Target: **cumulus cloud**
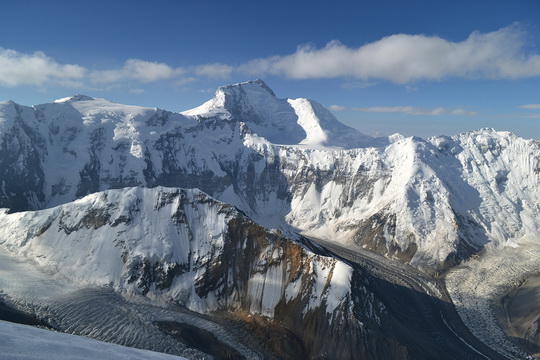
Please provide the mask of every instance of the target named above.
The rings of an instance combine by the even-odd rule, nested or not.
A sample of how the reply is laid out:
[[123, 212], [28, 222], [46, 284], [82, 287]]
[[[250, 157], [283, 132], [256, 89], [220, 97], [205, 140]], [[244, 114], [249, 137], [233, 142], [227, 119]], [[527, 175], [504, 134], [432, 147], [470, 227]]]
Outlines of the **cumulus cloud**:
[[335, 40], [320, 48], [310, 45], [299, 46], [293, 54], [274, 56], [252, 60], [237, 66], [218, 63], [208, 64], [196, 64], [185, 67], [174, 67], [169, 64], [138, 59], [128, 59], [120, 67], [113, 69], [91, 69], [75, 64], [62, 64], [40, 52], [26, 54], [11, 50], [0, 48], [0, 86], [32, 85], [37, 86], [57, 85], [66, 86], [117, 86], [129, 83], [129, 87], [136, 88], [140, 85], [160, 81], [169, 81], [173, 84], [181, 84], [202, 78], [217, 79], [227, 79], [234, 73], [259, 77], [274, 75], [294, 79], [339, 78], [345, 79], [344, 87], [370, 87], [382, 80], [410, 86], [421, 80], [436, 81], [454, 77], [470, 79], [514, 79], [540, 77], [540, 54], [528, 51], [526, 42], [527, 34], [519, 25], [512, 25], [496, 31], [486, 33], [474, 32], [462, 41], [455, 42], [437, 36], [396, 34], [359, 47], [349, 47]]
[[30, 54], [25, 54], [12, 50], [0, 48], [0, 85], [10, 87], [25, 85], [30, 85], [41, 86], [52, 83], [58, 85], [74, 85], [78, 84], [85, 78], [87, 71], [84, 67], [70, 64], [59, 64], [53, 59], [47, 56], [42, 52], [37, 52]]
[[228, 79], [231, 74], [234, 67], [223, 64], [217, 63], [209, 64], [197, 66], [195, 68], [195, 74], [204, 76], [208, 78], [219, 79]]
[[429, 116], [445, 115], [475, 116], [477, 113], [472, 111], [468, 111], [463, 109], [447, 109], [442, 107], [438, 107], [433, 109], [424, 109], [416, 107], [410, 106], [389, 106], [387, 107], [378, 107], [356, 108], [352, 108], [356, 111], [378, 113], [401, 113], [411, 115], [431, 115]]
[[362, 80], [381, 79], [401, 84], [422, 80], [439, 80], [450, 77], [496, 79], [513, 79], [540, 76], [540, 55], [526, 53], [525, 33], [517, 24], [487, 33], [473, 32], [465, 41], [455, 42], [435, 36], [399, 34], [389, 36], [357, 48], [350, 48], [335, 40], [320, 49], [308, 45], [299, 47], [295, 53], [284, 56], [274, 56], [250, 61], [240, 66], [239, 71], [256, 75], [272, 74], [294, 79], [352, 77]]
[[[13, 50], [0, 48], [0, 86], [12, 87], [25, 85], [42, 86], [91, 87], [95, 85], [114, 87], [132, 83], [146, 84], [159, 81], [168, 80], [173, 81], [173, 84], [180, 85], [191, 82], [199, 78], [218, 78], [222, 79], [228, 77], [233, 70], [231, 66], [220, 64], [207, 64], [182, 68], [183, 67], [173, 67], [164, 63], [147, 61], [140, 59], [127, 59], [122, 66], [116, 69], [92, 70], [79, 65], [71, 64], [62, 64], [41, 52], [26, 54]], [[136, 87], [129, 91], [143, 92], [143, 89]]]
[[128, 80], [132, 80], [144, 83], [154, 82], [160, 80], [178, 78], [185, 74], [185, 70], [181, 68], [174, 68], [164, 63], [152, 62], [136, 59], [128, 59], [120, 69], [93, 71], [90, 76], [91, 81], [97, 83], [111, 83]]

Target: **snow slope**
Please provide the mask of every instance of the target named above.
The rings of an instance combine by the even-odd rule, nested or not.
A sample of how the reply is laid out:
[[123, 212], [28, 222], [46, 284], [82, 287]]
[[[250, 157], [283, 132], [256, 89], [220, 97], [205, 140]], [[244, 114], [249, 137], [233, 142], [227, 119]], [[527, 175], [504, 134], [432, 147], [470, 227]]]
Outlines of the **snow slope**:
[[69, 360], [95, 359], [110, 360], [128, 359], [139, 360], [180, 360], [185, 358], [112, 344], [86, 338], [37, 328], [29, 326], [0, 321], [0, 330], [3, 334], [0, 340], [1, 358], [7, 360], [21, 359], [28, 360], [48, 359]]
[[[241, 245], [240, 252], [248, 251], [255, 244], [247, 244], [246, 239], [230, 237], [230, 222], [244, 218], [237, 210], [230, 206], [216, 201], [200, 191], [162, 188], [145, 189], [137, 187], [92, 194], [72, 203], [47, 210], [0, 215], [3, 226], [0, 232], [0, 245], [25, 258], [33, 259], [43, 271], [63, 277], [78, 285], [99, 286], [112, 286], [116, 291], [172, 300], [196, 312], [206, 312], [233, 305], [232, 299], [251, 302], [250, 308], [252, 312], [272, 317], [276, 306], [285, 296], [289, 300], [302, 296], [310, 296], [309, 309], [324, 305], [331, 314], [350, 292], [351, 269], [333, 260], [306, 255], [311, 264], [305, 269], [296, 269], [315, 281], [316, 287], [303, 286], [300, 274], [293, 274], [284, 250], [278, 243], [263, 244], [255, 258], [246, 260], [248, 268], [226, 269], [230, 271], [243, 271], [250, 276], [243, 285], [234, 273], [224, 274], [215, 273], [223, 260], [228, 247]], [[235, 294], [226, 297], [221, 295], [229, 285]], [[205, 283], [209, 277], [224, 277], [216, 283]], [[300, 282], [286, 280], [294, 275]]]

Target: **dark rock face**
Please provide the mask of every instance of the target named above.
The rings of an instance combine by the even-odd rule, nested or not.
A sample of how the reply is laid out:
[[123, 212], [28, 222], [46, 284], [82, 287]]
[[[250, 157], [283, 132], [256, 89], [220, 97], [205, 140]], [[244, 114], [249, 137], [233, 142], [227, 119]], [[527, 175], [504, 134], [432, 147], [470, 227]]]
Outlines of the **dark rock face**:
[[13, 212], [39, 208], [45, 205], [46, 199], [44, 191], [45, 175], [43, 167], [43, 163], [46, 153], [44, 153], [46, 138], [23, 121], [21, 114], [21, 108], [13, 103], [15, 114], [13, 125], [1, 138], [0, 153], [0, 171], [2, 183], [0, 191], [0, 206], [9, 208]]
[[139, 259], [131, 265], [131, 275], [128, 280], [128, 284], [135, 282], [142, 295], [147, 295], [150, 290], [161, 291], [169, 289], [176, 277], [190, 270], [187, 264], [180, 264], [176, 263], [170, 264], [165, 264], [162, 262], [150, 262], [148, 259]]
[[[326, 312], [326, 300], [322, 301], [321, 305], [310, 309], [309, 303], [313, 299], [314, 287], [317, 280], [312, 271], [313, 261], [325, 261], [329, 267], [335, 266], [335, 260], [314, 255], [301, 246], [277, 234], [268, 233], [265, 229], [240, 216], [229, 221], [227, 245], [216, 259], [207, 265], [206, 275], [195, 284], [198, 297], [204, 298], [213, 292], [220, 300], [221, 306], [217, 313], [223, 312], [224, 316], [235, 318], [252, 331], [252, 337], [263, 346], [264, 350], [281, 358], [332, 359], [339, 358], [356, 359], [377, 358], [398, 358], [407, 352], [406, 348], [398, 342], [391, 328], [384, 325], [387, 316], [384, 305], [367, 291], [363, 285], [366, 280], [358, 270], [353, 273], [351, 291], [339, 306], [330, 312]], [[272, 317], [256, 315], [264, 308], [264, 298], [254, 298], [250, 291], [250, 283], [258, 273], [263, 279], [277, 267], [283, 269], [279, 277], [287, 284], [300, 282], [300, 293], [290, 300], [283, 292]], [[323, 292], [331, 292], [330, 279], [326, 279], [327, 283]]]

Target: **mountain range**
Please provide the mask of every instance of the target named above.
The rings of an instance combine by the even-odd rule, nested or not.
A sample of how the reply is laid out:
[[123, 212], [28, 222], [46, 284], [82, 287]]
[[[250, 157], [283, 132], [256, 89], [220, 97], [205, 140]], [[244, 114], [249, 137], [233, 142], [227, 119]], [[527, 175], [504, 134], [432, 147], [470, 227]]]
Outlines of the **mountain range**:
[[197, 108], [180, 113], [113, 103], [108, 100], [79, 95], [32, 107], [8, 101], [0, 103], [0, 217], [0, 295], [6, 311], [20, 311], [46, 327], [111, 342], [193, 358], [428, 359], [534, 358], [540, 345], [534, 293], [540, 228], [540, 143], [490, 129], [424, 139], [399, 135], [373, 139], [343, 124], [319, 103], [305, 99], [281, 99], [261, 80], [220, 87], [213, 98]]

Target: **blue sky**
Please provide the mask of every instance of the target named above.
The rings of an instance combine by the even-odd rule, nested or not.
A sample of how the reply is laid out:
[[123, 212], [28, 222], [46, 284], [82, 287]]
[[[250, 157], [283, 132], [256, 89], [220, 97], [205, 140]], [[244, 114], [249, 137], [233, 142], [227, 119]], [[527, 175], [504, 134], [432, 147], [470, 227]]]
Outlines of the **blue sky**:
[[199, 105], [210, 98], [218, 86], [259, 78], [263, 79], [282, 98], [304, 97], [316, 100], [330, 109], [341, 121], [370, 135], [399, 133], [424, 137], [442, 134], [451, 135], [484, 127], [511, 131], [522, 137], [540, 139], [540, 2], [536, 0], [480, 1], [476, 0], [342, 1], [246, 1], [242, 0], [154, 1], [95, 0], [86, 2], [51, 0], [3, 0], [0, 4], [0, 100], [12, 100], [24, 105], [33, 105], [79, 93], [123, 103], [183, 111]]

